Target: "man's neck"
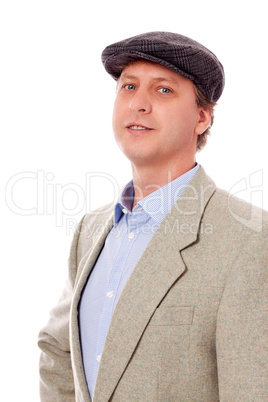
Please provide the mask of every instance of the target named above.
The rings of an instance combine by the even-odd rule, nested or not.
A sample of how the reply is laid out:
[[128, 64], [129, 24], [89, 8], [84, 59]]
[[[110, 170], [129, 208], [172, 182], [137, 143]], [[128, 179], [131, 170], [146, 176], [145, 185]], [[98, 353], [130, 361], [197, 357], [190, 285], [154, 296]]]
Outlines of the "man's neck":
[[160, 188], [164, 186], [182, 175], [193, 168], [196, 164], [195, 158], [186, 162], [187, 163], [176, 164], [176, 166], [157, 166], [157, 168], [148, 166], [136, 166], [132, 163], [132, 168], [134, 191], [134, 199], [132, 208], [134, 208], [140, 200], [144, 198]]

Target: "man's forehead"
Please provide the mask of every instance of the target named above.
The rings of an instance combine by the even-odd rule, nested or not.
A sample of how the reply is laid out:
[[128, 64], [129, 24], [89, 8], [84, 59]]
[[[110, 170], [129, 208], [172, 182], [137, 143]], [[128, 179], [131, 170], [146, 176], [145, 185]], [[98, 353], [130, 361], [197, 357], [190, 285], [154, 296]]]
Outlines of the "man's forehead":
[[140, 66], [146, 66], [154, 68], [162, 69], [163, 70], [167, 70], [167, 72], [172, 71], [158, 63], [153, 62], [142, 59], [137, 59], [128, 63], [122, 67], [122, 70], [121, 75], [125, 75], [130, 70], [135, 69], [135, 67]]
[[143, 76], [148, 72], [151, 80], [157, 82], [166, 81], [171, 82], [178, 85], [181, 80], [188, 80], [188, 79], [166, 67], [161, 65], [161, 64], [148, 61], [144, 60], [135, 60], [125, 66], [124, 67], [120, 76], [119, 79], [138, 79]]

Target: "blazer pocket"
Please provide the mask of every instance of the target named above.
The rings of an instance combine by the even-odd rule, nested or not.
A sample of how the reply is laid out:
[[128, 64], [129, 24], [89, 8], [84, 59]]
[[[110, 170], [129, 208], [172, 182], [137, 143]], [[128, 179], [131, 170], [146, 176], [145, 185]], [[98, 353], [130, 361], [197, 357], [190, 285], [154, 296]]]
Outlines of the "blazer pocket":
[[163, 308], [159, 307], [155, 312], [151, 320], [150, 325], [153, 326], [171, 326], [190, 325], [192, 324], [194, 312], [194, 306], [177, 306], [175, 307], [167, 307]]

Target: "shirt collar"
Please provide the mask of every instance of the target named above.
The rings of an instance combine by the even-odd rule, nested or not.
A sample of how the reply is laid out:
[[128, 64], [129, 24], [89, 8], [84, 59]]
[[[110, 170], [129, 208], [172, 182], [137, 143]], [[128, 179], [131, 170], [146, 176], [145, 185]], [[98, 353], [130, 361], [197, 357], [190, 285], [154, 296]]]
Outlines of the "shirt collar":
[[122, 191], [114, 210], [114, 227], [118, 223], [121, 218], [123, 214], [123, 210], [130, 212], [132, 208], [133, 203], [134, 195], [133, 181], [131, 180], [124, 188]]
[[[196, 166], [181, 176], [155, 191], [139, 201], [132, 211], [134, 211], [141, 207], [157, 224], [160, 224], [168, 212], [193, 178], [196, 173], [199, 169], [201, 165], [197, 164]], [[134, 195], [133, 181], [130, 181], [124, 188], [115, 207], [114, 220], [114, 226], [118, 223], [124, 212], [130, 213], [132, 207]]]

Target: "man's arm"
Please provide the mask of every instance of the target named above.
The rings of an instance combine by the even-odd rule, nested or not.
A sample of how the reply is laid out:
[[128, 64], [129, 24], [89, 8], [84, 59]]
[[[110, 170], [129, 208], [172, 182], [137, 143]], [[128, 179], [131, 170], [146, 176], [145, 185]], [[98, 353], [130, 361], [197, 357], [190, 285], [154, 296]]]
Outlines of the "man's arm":
[[75, 401], [75, 393], [73, 375], [70, 355], [69, 332], [69, 323], [70, 309], [73, 293], [73, 288], [76, 276], [77, 266], [77, 248], [82, 222], [81, 222], [75, 233], [71, 248], [69, 263], [69, 276], [63, 293], [56, 307], [51, 311], [49, 320], [46, 326], [40, 332], [38, 342], [39, 347], [42, 351], [40, 359], [40, 397], [42, 402], [56, 401], [61, 402]]
[[267, 268], [268, 264], [267, 241], [264, 235], [252, 233], [252, 237], [247, 245], [242, 249], [228, 278], [223, 296], [219, 307], [217, 325], [217, 354], [220, 401], [240, 400], [245, 401], [262, 401], [267, 399], [267, 349], [265, 345], [265, 334], [267, 306], [266, 302], [267, 288]]

